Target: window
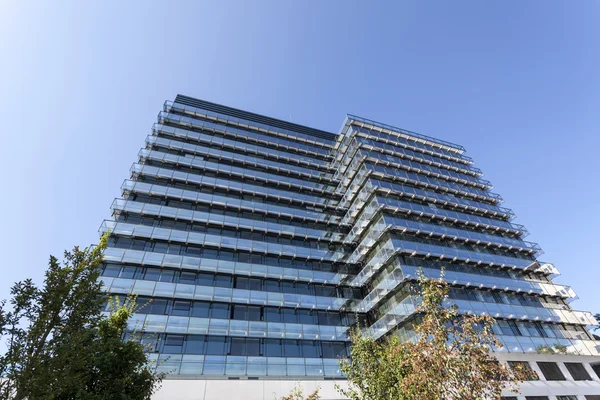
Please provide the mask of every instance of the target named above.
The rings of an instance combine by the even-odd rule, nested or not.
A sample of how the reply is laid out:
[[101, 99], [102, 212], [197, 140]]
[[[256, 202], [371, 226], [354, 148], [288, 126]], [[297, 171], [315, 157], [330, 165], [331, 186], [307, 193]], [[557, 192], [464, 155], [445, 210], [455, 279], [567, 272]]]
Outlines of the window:
[[287, 357], [301, 357], [301, 349], [299, 344], [297, 340], [286, 340], [284, 346], [284, 350], [286, 358]]
[[551, 381], [566, 380], [563, 374], [556, 363], [552, 362], [537, 362], [537, 363], [543, 374], [546, 379], [547, 380]]
[[525, 399], [528, 400], [548, 400], [550, 399], [546, 396], [526, 396]]
[[262, 281], [259, 279], [254, 279], [250, 278], [252, 279], [248, 279], [248, 289], [251, 290], [262, 290]]
[[248, 306], [248, 310], [247, 319], [250, 321], [260, 321], [261, 319], [261, 308], [257, 306]]
[[226, 338], [219, 336], [208, 336], [206, 346], [206, 355], [225, 355], [226, 343]]
[[578, 400], [576, 395], [567, 395], [565, 396], [556, 396], [557, 400]]
[[191, 302], [189, 301], [182, 301], [176, 300], [175, 302], [174, 300], [173, 308], [171, 313], [172, 315], [181, 316], [188, 316], [191, 308]]
[[150, 300], [147, 306], [146, 305], [149, 314], [155, 314], [164, 315], [167, 307], [168, 301], [163, 299], [154, 299]]
[[206, 351], [205, 346], [205, 342], [206, 338], [202, 335], [189, 335], [187, 339], [186, 350], [185, 352], [188, 354], [205, 354]]
[[169, 270], [162, 270], [160, 278], [161, 283], [162, 282], [173, 282], [174, 272], [175, 271]]
[[299, 342], [301, 343], [302, 351], [302, 356], [306, 358], [318, 358], [319, 356], [319, 350], [317, 344], [318, 343], [314, 341], [302, 340]]
[[211, 307], [211, 317], [214, 318], [225, 319], [229, 319], [230, 317], [230, 309], [228, 304], [214, 303], [213, 303]]
[[297, 283], [296, 286], [296, 292], [299, 294], [303, 294], [307, 295], [314, 294], [314, 290], [311, 289], [313, 288], [306, 283]]
[[208, 318], [209, 317], [210, 307], [210, 303], [204, 302], [194, 302], [192, 310], [191, 316], [196, 317]]
[[155, 281], [159, 281], [161, 272], [160, 269], [151, 268], [147, 268], [144, 275], [144, 279], [146, 280]]
[[264, 321], [269, 322], [281, 322], [281, 318], [280, 311], [278, 308], [272, 307], [265, 307], [264, 310]]
[[315, 324], [316, 322], [316, 312], [314, 316], [312, 312], [312, 310], [298, 309], [297, 312], [298, 318], [298, 322], [302, 324]]
[[247, 340], [246, 338], [246, 356], [260, 356], [260, 339], [252, 339], [248, 338]]
[[283, 350], [281, 344], [281, 340], [277, 339], [265, 339], [265, 356], [272, 357], [279, 357], [283, 356]]
[[165, 341], [163, 352], [166, 353], [181, 353], [183, 348], [184, 340], [184, 335], [167, 335]]
[[598, 377], [599, 379], [600, 377], [600, 363], [596, 363], [598, 364], [591, 364], [591, 366], [594, 371]]
[[[149, 308], [150, 310], [149, 303], [150, 299], [149, 298], [141, 297], [137, 297], [136, 300], [136, 313], [145, 314], [149, 313]], [[108, 308], [108, 302], [107, 304], [107, 310]], [[122, 304], [121, 301], [120, 304]]]
[[144, 348], [144, 351], [149, 352], [155, 352], [157, 349], [158, 339], [158, 335], [156, 334], [142, 334], [140, 341]]
[[232, 286], [232, 278], [231, 276], [217, 275], [215, 278], [214, 286], [218, 287], [231, 288]]
[[319, 311], [317, 312], [318, 318], [318, 324], [323, 325], [330, 325], [329, 315], [327, 312], [323, 311]]
[[240, 320], [247, 320], [248, 316], [248, 308], [247, 306], [239, 305], [233, 305], [233, 319]]
[[235, 288], [242, 289], [249, 289], [248, 278], [237, 277], [239, 278], [235, 278]]
[[245, 339], [243, 338], [231, 338], [230, 355], [234, 355], [239, 356], [246, 355], [245, 352]]
[[508, 364], [510, 368], [516, 368], [521, 370], [525, 372], [526, 371], [530, 377], [528, 380], [539, 380], [539, 377], [537, 377], [537, 372], [533, 371], [529, 363], [530, 362], [522, 361], [508, 361]]
[[580, 381], [583, 380], [592, 380], [590, 376], [585, 368], [583, 364], [579, 363], [565, 362], [564, 364], [574, 380]]
[[269, 280], [265, 280], [264, 285], [264, 290], [270, 292], [279, 292], [279, 282], [277, 281]]
[[600, 395], [585, 395], [586, 400], [600, 400]]
[[113, 277], [118, 277], [121, 269], [121, 267], [116, 265], [107, 265], [104, 270], [102, 275], [104, 276]]
[[280, 310], [283, 317], [283, 322], [292, 323], [297, 323], [297, 319], [296, 314], [294, 309], [284, 309], [286, 308]]
[[214, 279], [214, 275], [206, 273], [199, 273], [198, 276], [198, 285], [207, 286], [213, 286]]
[[322, 350], [322, 354], [323, 358], [335, 358], [332, 347], [332, 343], [330, 342], [322, 342], [321, 345]]
[[120, 278], [124, 278], [131, 279], [133, 278], [135, 274], [136, 268], [134, 267], [124, 266], [120, 274]]
[[501, 330], [503, 335], [513, 335], [520, 336], [520, 333], [514, 321], [510, 321], [498, 320], [497, 323]]
[[195, 284], [196, 280], [196, 273], [188, 272], [181, 272], [179, 280], [180, 283]]

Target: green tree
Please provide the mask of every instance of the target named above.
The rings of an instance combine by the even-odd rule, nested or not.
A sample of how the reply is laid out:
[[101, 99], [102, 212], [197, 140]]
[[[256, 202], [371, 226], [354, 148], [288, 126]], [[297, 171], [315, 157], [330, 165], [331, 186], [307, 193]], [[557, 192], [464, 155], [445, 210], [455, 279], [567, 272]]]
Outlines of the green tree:
[[491, 330], [495, 320], [488, 316], [460, 315], [456, 306], [446, 307], [443, 301], [447, 299], [448, 287], [442, 277], [438, 280], [427, 279], [421, 275], [417, 286], [419, 322], [415, 326], [416, 340], [402, 342], [395, 336], [378, 341], [369, 336], [364, 336], [358, 327], [352, 334], [351, 360], [342, 360], [341, 368], [348, 379], [348, 389], [337, 389], [352, 400], [417, 400], [460, 399], [469, 400], [499, 398], [503, 389], [518, 391], [517, 385], [524, 380], [535, 377], [533, 372], [520, 365], [509, 368], [499, 362], [490, 351], [490, 347], [502, 347]]
[[111, 311], [109, 318], [102, 317], [102, 312], [106, 298], [102, 293], [99, 277], [103, 251], [106, 247], [108, 237], [104, 236], [97, 247], [66, 251], [62, 263], [51, 255], [42, 287], [36, 286], [31, 279], [15, 283], [11, 289], [11, 299], [0, 303], [0, 338], [6, 350], [0, 357], [0, 399], [133, 399], [149, 399], [162, 377], [152, 374], [142, 347], [139, 343], [121, 341], [129, 318], [133, 310], [131, 300]]

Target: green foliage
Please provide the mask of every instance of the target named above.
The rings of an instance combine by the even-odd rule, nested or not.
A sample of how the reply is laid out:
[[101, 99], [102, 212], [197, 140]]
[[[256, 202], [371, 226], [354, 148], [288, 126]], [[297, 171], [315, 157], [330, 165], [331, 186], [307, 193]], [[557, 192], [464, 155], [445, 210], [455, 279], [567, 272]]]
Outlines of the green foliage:
[[98, 279], [102, 256], [108, 238], [104, 236], [97, 247], [65, 251], [63, 263], [51, 256], [42, 287], [37, 287], [30, 279], [15, 283], [11, 290], [11, 300], [0, 302], [0, 340], [5, 343], [6, 351], [0, 357], [0, 399], [110, 399], [117, 398], [126, 400], [149, 399], [156, 386], [160, 383], [161, 376], [152, 374], [147, 365], [147, 359], [140, 344], [122, 340], [127, 321], [133, 311], [133, 299], [127, 300], [124, 305], [112, 308], [109, 318], [102, 317], [102, 308], [106, 299], [101, 296], [101, 283]]
[[341, 369], [347, 377], [350, 389], [346, 390], [337, 389], [344, 395], [353, 400], [403, 399], [403, 389], [399, 384], [407, 374], [405, 366], [405, 356], [395, 353], [404, 351], [399, 339], [395, 336], [377, 342], [372, 336], [363, 336], [359, 326], [351, 334], [352, 343], [350, 360], [341, 361]]
[[516, 384], [529, 378], [531, 372], [520, 368], [510, 368], [498, 362], [489, 349], [493, 347], [503, 347], [491, 331], [495, 320], [488, 316], [460, 315], [456, 306], [444, 307], [449, 288], [442, 278], [435, 280], [426, 279], [421, 273], [418, 284], [420, 322], [415, 327], [416, 337], [415, 341], [401, 342], [395, 335], [377, 342], [370, 336], [364, 336], [358, 327], [352, 334], [351, 360], [342, 360], [341, 368], [348, 379], [348, 389], [337, 388], [344, 395], [353, 400], [435, 400], [445, 398], [472, 400], [499, 397], [503, 389], [518, 390]]
[[296, 383], [293, 388], [288, 395], [280, 398], [280, 400], [320, 400], [319, 392], [319, 388], [315, 389], [312, 393], [305, 397], [304, 396], [302, 387], [297, 383]]

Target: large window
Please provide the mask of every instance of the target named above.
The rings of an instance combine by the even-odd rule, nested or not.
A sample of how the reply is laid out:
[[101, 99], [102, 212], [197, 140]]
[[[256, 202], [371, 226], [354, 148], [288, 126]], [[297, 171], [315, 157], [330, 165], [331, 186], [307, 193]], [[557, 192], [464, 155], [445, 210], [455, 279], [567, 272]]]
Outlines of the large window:
[[163, 349], [164, 353], [180, 353], [183, 351], [184, 339], [184, 335], [167, 335], [165, 341]]
[[547, 381], [555, 381], [566, 380], [565, 377], [555, 362], [537, 362], [537, 363]]
[[530, 377], [529, 381], [530, 380], [539, 380], [539, 376], [538, 378], [536, 373], [532, 369], [529, 363], [530, 362], [522, 361], [508, 361], [508, 363], [509, 367], [514, 368], [515, 368], [522, 371], [526, 371]]
[[576, 363], [566, 362], [564, 364], [574, 380], [580, 381], [583, 380], [591, 380], [591, 378], [584, 366], [584, 365], [580, 363]]

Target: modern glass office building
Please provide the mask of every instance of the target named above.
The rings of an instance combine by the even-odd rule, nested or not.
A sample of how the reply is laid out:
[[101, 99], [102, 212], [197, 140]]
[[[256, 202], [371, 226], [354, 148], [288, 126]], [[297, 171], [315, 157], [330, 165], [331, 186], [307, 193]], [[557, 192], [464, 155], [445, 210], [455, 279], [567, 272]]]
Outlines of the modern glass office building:
[[[527, 229], [513, 222], [514, 212], [501, 206], [502, 199], [459, 145], [348, 114], [338, 135], [180, 95], [166, 102], [122, 188], [122, 196], [112, 203], [113, 218], [102, 223], [101, 232], [111, 231], [102, 277], [110, 295], [137, 293], [140, 308], [130, 325], [144, 328], [142, 339], [159, 362], [157, 367], [174, 377], [264, 379], [342, 379], [337, 359], [349, 356], [348, 331], [358, 322], [378, 338], [390, 334], [410, 338], [416, 300], [408, 293], [420, 267], [426, 276], [437, 278], [443, 267], [446, 280], [452, 285], [450, 298], [462, 312], [488, 314], [496, 318], [496, 333], [505, 346], [495, 351], [506, 361], [529, 353], [535, 360], [541, 350], [558, 345], [574, 356], [597, 356], [600, 348], [585, 327], [596, 322], [590, 313], [573, 310], [569, 304], [576, 296], [572, 289], [551, 280], [559, 272], [552, 264], [540, 260], [541, 248], [526, 239]], [[584, 366], [592, 381], [598, 380], [589, 362]]]

